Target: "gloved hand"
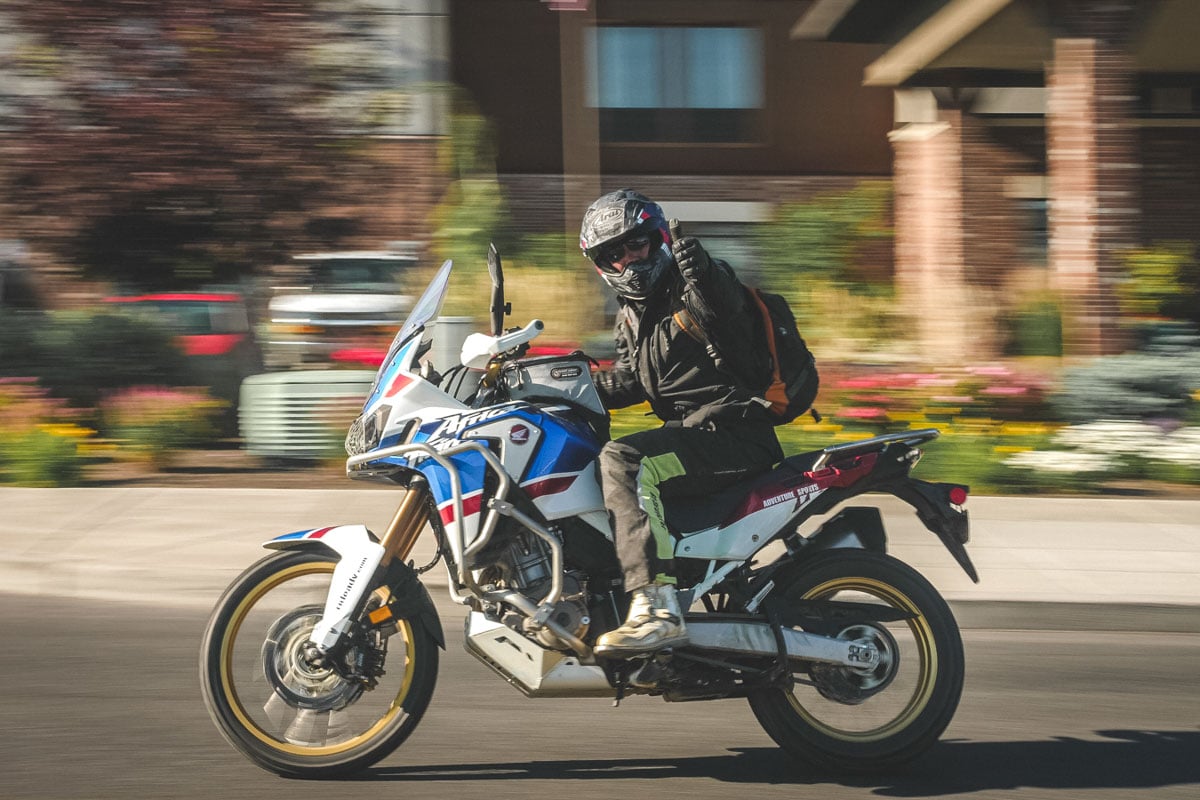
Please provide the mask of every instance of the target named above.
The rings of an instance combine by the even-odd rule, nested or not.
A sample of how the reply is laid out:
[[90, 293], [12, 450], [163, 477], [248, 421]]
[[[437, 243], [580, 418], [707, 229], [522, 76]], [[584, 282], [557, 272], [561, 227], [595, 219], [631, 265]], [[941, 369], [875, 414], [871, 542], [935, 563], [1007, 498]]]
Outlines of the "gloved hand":
[[672, 252], [681, 274], [688, 280], [695, 280], [707, 272], [711, 266], [711, 260], [696, 237], [682, 237], [675, 239], [672, 243]]

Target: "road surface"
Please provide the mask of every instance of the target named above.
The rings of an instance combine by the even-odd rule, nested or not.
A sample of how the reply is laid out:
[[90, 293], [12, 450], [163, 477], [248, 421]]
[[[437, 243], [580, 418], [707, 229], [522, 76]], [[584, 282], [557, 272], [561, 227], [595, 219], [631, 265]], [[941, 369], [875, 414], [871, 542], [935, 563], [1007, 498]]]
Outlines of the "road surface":
[[572, 798], [811, 798], [916, 797], [1027, 800], [1032, 798], [1192, 800], [1200, 795], [1200, 642], [1198, 634], [1028, 631], [989, 628], [964, 631], [969, 676], [959, 712], [940, 744], [915, 764], [895, 774], [853, 777], [824, 775], [786, 759], [759, 728], [743, 700], [671, 705], [646, 697], [631, 697], [616, 710], [605, 700], [527, 700], [466, 654], [456, 638], [460, 609], [438, 601], [450, 642], [433, 702], [422, 725], [401, 749], [356, 781], [309, 783], [280, 779], [251, 765], [223, 741], [208, 718], [198, 692], [197, 653], [206, 614], [196, 609], [2, 594], [0, 673], [6, 680], [0, 796], [8, 800], [76, 800], [342, 798]]

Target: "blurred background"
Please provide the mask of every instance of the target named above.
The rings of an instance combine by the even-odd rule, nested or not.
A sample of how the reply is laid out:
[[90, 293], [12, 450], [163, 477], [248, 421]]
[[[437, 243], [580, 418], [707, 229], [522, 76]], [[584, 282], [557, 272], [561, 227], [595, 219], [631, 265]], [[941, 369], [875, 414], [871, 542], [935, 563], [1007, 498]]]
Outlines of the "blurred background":
[[[0, 4], [0, 484], [95, 485], [196, 468], [198, 454], [218, 452], [266, 467], [327, 465], [336, 479], [341, 438], [398, 323], [443, 258], [456, 261], [446, 332], [486, 327], [485, 248], [494, 241], [503, 257], [514, 322], [547, 321], [539, 346], [610, 356], [613, 300], [577, 248], [579, 216], [596, 195], [627, 186], [648, 194], [750, 283], [786, 295], [821, 369], [820, 424], [806, 417], [779, 431], [791, 451], [912, 427], [937, 427], [944, 434], [920, 475], [970, 483], [977, 492], [1183, 493], [1200, 484], [1200, 10], [1195, 0], [590, 0], [142, 0], [7, 0]], [[648, 425], [643, 408], [616, 414], [614, 435]]]

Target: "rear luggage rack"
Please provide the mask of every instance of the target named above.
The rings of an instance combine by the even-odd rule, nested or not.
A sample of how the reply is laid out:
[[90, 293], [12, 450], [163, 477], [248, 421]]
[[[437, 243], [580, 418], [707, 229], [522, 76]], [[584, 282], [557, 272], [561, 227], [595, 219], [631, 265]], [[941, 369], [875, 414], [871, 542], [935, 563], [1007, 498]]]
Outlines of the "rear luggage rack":
[[883, 450], [886, 446], [896, 443], [915, 445], [937, 438], [940, 434], [939, 430], [930, 428], [882, 435], [855, 442], [830, 446], [823, 449], [814, 464], [810, 467], [810, 471], [817, 471], [834, 458], [838, 458]]

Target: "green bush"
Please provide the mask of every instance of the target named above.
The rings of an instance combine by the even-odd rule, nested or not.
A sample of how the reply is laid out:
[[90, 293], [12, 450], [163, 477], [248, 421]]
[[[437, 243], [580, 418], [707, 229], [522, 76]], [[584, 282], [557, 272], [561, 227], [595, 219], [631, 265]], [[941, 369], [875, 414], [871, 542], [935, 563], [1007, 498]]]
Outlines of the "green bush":
[[1127, 276], [1117, 287], [1122, 312], [1129, 316], [1200, 320], [1200, 263], [1196, 262], [1196, 244], [1188, 242], [1161, 242], [1150, 248], [1133, 250], [1125, 254], [1123, 259]]
[[1129, 354], [1097, 358], [1088, 364], [1066, 370], [1063, 375], [1060, 391], [1053, 396], [1051, 401], [1060, 418], [1073, 423], [1107, 419], [1162, 419], [1185, 420], [1194, 411], [1195, 401], [1192, 396], [1200, 386], [1200, 353], [1192, 352], [1187, 354]]
[[159, 385], [181, 385], [193, 382], [184, 354], [176, 346], [171, 332], [154, 320], [104, 312], [73, 312], [42, 315], [0, 313], [0, 377], [34, 376], [51, 393], [81, 407], [94, 407], [102, 395], [117, 389], [151, 383]]
[[1023, 303], [1003, 318], [1002, 322], [1007, 334], [1006, 354], [1013, 356], [1063, 356], [1062, 313], [1060, 305], [1056, 299], [1044, 298]]
[[864, 181], [848, 192], [821, 196], [804, 203], [787, 203], [780, 205], [771, 221], [757, 227], [755, 242], [762, 259], [761, 268], [769, 277], [768, 284], [780, 291], [790, 284], [818, 278], [840, 282], [855, 282], [860, 276], [852, 274], [860, 251], [871, 241], [890, 238], [892, 234], [887, 215], [891, 197], [891, 184], [885, 181]]

